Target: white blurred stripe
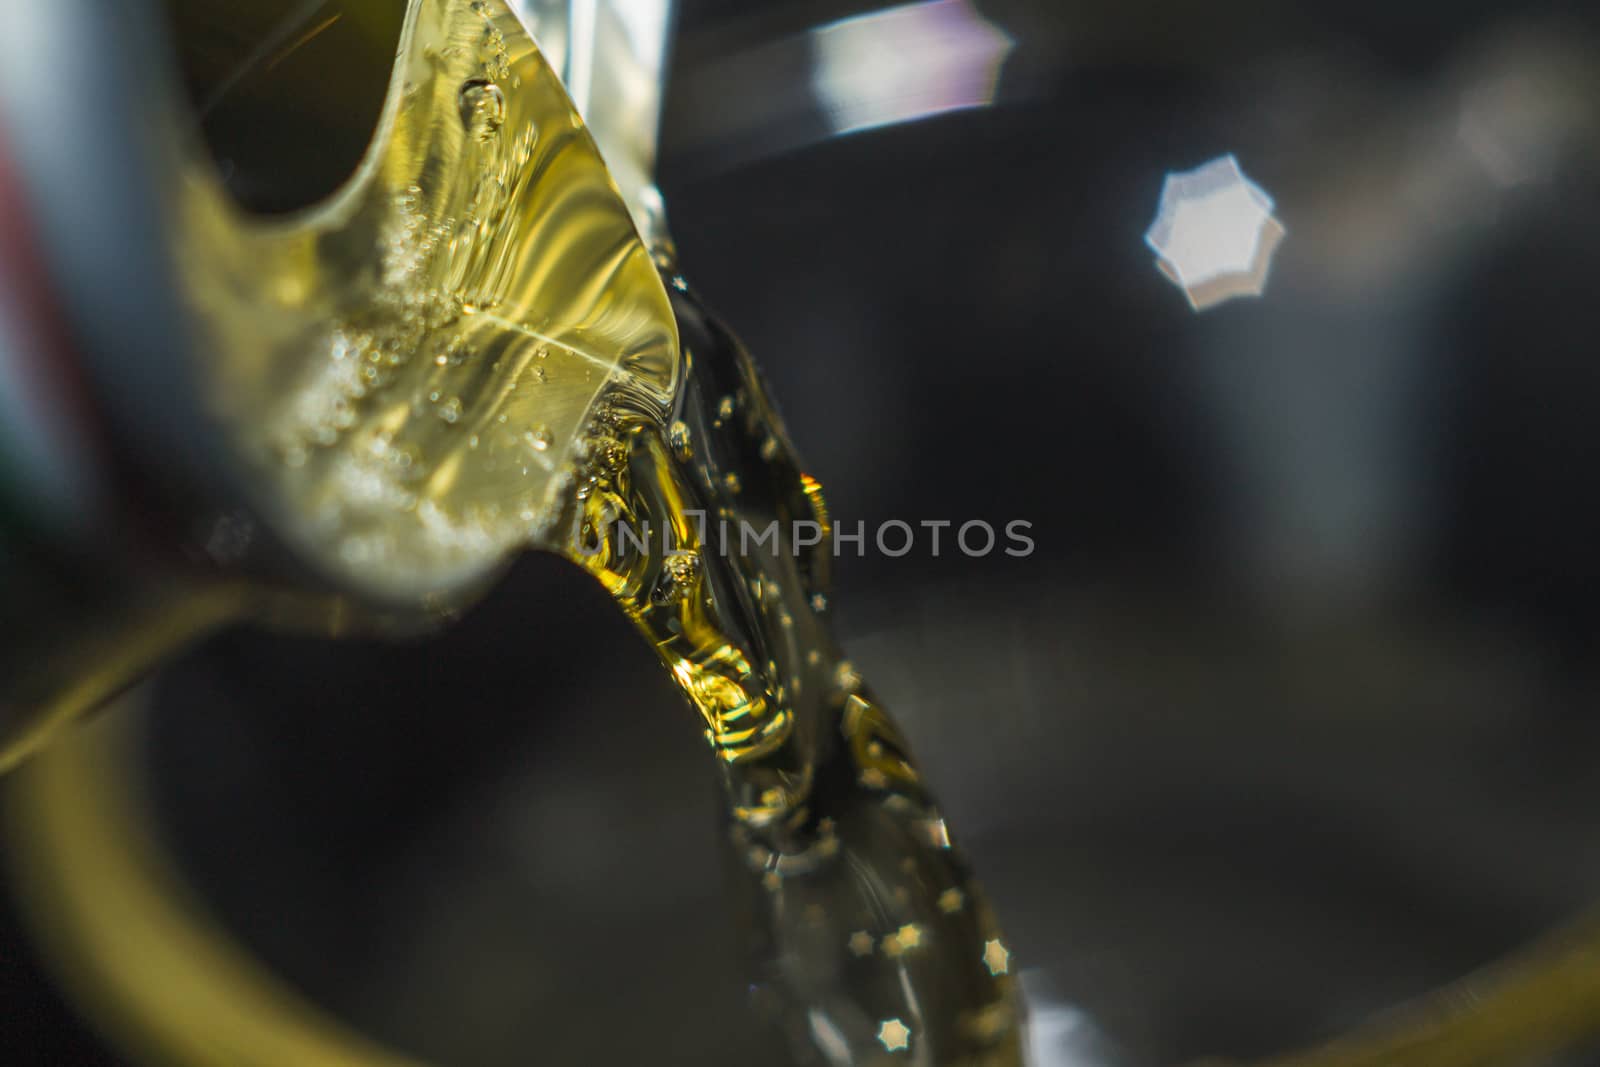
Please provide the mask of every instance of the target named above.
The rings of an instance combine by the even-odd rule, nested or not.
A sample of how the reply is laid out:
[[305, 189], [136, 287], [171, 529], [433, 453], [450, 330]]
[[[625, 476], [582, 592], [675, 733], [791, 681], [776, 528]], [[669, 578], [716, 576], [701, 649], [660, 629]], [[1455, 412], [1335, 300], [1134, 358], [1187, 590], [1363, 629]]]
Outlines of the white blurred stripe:
[[994, 100], [1002, 66], [1015, 44], [1010, 36], [975, 10], [968, 0], [925, 0], [831, 23], [811, 31], [815, 62], [811, 86], [837, 134], [912, 121], [955, 110], [988, 106]]

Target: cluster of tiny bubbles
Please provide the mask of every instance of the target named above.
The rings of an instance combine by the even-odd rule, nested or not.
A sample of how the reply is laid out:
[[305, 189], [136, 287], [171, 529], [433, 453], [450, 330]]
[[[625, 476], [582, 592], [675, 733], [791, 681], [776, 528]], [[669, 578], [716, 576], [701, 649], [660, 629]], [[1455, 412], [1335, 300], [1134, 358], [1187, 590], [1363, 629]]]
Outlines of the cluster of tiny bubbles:
[[434, 364], [441, 367], [458, 367], [466, 363], [473, 356], [473, 351], [467, 340], [460, 336], [454, 336], [435, 354]]
[[663, 561], [662, 572], [652, 600], [663, 606], [685, 601], [693, 596], [700, 579], [703, 564], [697, 552], [678, 550], [667, 554]]
[[[553, 534], [560, 520], [562, 512], [559, 507], [547, 506], [542, 509], [525, 508], [520, 517], [528, 524], [528, 536], [531, 543], [546, 543]], [[578, 479], [574, 469], [569, 462], [553, 473], [548, 500], [562, 500], [570, 495]]]
[[434, 415], [445, 424], [453, 426], [461, 422], [469, 407], [477, 401], [464, 400], [462, 396], [436, 388], [429, 391], [428, 400]]
[[335, 328], [324, 342], [330, 358], [313, 366], [289, 397], [287, 405], [273, 421], [269, 433], [274, 453], [291, 470], [305, 466], [313, 449], [331, 446], [359, 420], [355, 402], [365, 396], [370, 386], [366, 376], [367, 366], [362, 357], [372, 342], [365, 334]]
[[382, 284], [379, 290], [384, 293], [413, 292], [413, 283], [433, 254], [439, 238], [439, 229], [428, 224], [424, 207], [424, 191], [420, 184], [413, 182], [394, 197], [388, 223], [382, 263]]
[[[396, 444], [391, 433], [381, 430], [371, 434], [360, 448], [335, 453], [330, 474], [329, 491], [323, 495], [315, 517], [319, 522], [338, 527], [352, 505], [407, 511], [418, 508], [418, 496], [414, 488], [425, 472], [419, 453], [412, 447]], [[343, 541], [340, 550], [342, 557], [353, 563], [367, 562], [381, 557], [393, 538], [381, 530], [349, 534]]]
[[510, 59], [506, 48], [503, 34], [495, 24], [488, 4], [483, 0], [473, 0], [470, 9], [484, 20], [485, 26], [482, 36], [483, 47], [489, 52], [488, 58], [484, 62], [490, 76], [503, 80], [509, 79], [513, 88], [519, 87], [520, 79], [512, 78]]
[[687, 461], [693, 457], [693, 451], [691, 441], [691, 432], [689, 427], [683, 420], [674, 420], [670, 425], [668, 431], [668, 443], [674, 454], [680, 461]]

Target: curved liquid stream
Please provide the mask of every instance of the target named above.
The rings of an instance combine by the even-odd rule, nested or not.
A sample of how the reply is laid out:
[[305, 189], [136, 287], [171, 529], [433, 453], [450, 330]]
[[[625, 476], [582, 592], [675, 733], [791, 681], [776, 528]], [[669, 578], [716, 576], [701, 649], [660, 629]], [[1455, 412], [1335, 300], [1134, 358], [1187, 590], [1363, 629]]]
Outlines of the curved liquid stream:
[[[818, 485], [802, 472], [749, 357], [689, 296], [675, 298], [683, 338], [684, 384], [669, 424], [619, 391], [608, 397], [581, 449], [589, 458], [577, 492], [580, 515], [562, 552], [600, 580], [653, 646], [695, 712], [725, 779], [723, 834], [736, 881], [732, 906], [750, 956], [756, 1008], [775, 1022], [799, 1063], [1007, 1066], [1023, 1062], [1009, 949], [890, 718], [839, 651], [828, 630], [826, 513]], [[19, 773], [24, 792], [16, 873], [50, 954], [97, 1021], [151, 1063], [213, 1067], [243, 1063], [399, 1067], [412, 1062], [345, 1030], [268, 975], [212, 923], [154, 840], [112, 721], [55, 747]], [[716, 541], [722, 519], [761, 528], [778, 519], [780, 535], [745, 553], [721, 551]], [[786, 531], [809, 520], [824, 534], [820, 544], [797, 546]], [[624, 520], [652, 534], [641, 546], [615, 528]]]
[[397, 609], [457, 607], [506, 556], [530, 543], [549, 547], [568, 514], [586, 425], [603, 396], [622, 389], [644, 410], [665, 412], [676, 391], [677, 338], [664, 288], [590, 135], [515, 15], [499, 0], [420, 0], [411, 5], [377, 134], [353, 177], [329, 199], [295, 214], [264, 217], [241, 213], [208, 163], [190, 163], [173, 211], [179, 275], [205, 354], [196, 369], [210, 417], [228, 436], [243, 486], [299, 557], [346, 589]]
[[[411, 0], [401, 27], [388, 0], [241, 0], [226, 8], [199, 0], [170, 0], [196, 40], [229, 39], [233, 9], [311, 12], [316, 18], [255, 59], [257, 76], [232, 78], [227, 145], [262, 137], [295, 157], [329, 152], [343, 164], [353, 153], [283, 113], [326, 111], [327, 127], [366, 147], [352, 177], [323, 202], [269, 217], [243, 211], [223, 183], [246, 172], [226, 153], [214, 163], [160, 66], [141, 67], [138, 152], [129, 180], [162, 243], [132, 266], [154, 279], [135, 291], [175, 305], [157, 343], [118, 353], [109, 342], [82, 355], [103, 402], [141, 430], [116, 444], [136, 473], [172, 490], [159, 504], [160, 553], [129, 548], [139, 536], [67, 546], [107, 570], [59, 582], [37, 567], [1, 624], [10, 624], [0, 663], [0, 771], [8, 768], [205, 629], [242, 614], [337, 632], [351, 624], [418, 629], [470, 604], [518, 550], [557, 544], [572, 513], [579, 444], [600, 398], [618, 389], [664, 417], [676, 390], [677, 336], [664, 286], [589, 132], [505, 0]], [[345, 114], [366, 73], [390, 79], [374, 131]], [[303, 53], [321, 48], [337, 75], [309, 66], [285, 95], [272, 89]], [[108, 36], [144, 37], [108, 13]], [[247, 119], [265, 114], [279, 119], [268, 131]], [[358, 68], [381, 56], [381, 72]]]
[[[498, 1], [423, 0], [412, 5], [380, 131], [354, 179], [330, 201], [287, 219], [242, 217], [207, 166], [191, 166], [174, 214], [185, 290], [214, 359], [202, 369], [212, 415], [230, 433], [245, 480], [310, 564], [381, 603], [453, 606], [451, 599], [512, 550], [531, 545], [564, 554], [599, 580], [647, 638], [693, 708], [726, 780], [726, 844], [742, 877], [737, 906], [755, 969], [756, 999], [804, 1062], [1011, 1065], [1021, 1061], [1008, 951], [892, 723], [840, 654], [827, 629], [829, 533], [820, 487], [804, 473], [746, 354], [683, 291], [670, 298], [578, 116], [513, 15]], [[156, 1064], [380, 1064], [400, 1061], [325, 1020], [206, 924], [128, 797], [111, 798], [118, 776], [95, 764], [91, 739], [61, 745], [24, 773], [22, 882], [48, 947], [94, 1017]], [[776, 533], [751, 548], [713, 544], [724, 520]], [[652, 533], [643, 544], [606, 537], [621, 524]]]
[[665, 428], [624, 403], [606, 405], [597, 418], [590, 472], [580, 491], [583, 519], [566, 553], [600, 580], [646, 636], [696, 710], [723, 772], [727, 799], [726, 837], [743, 899], [738, 905], [756, 965], [756, 1002], [821, 1063], [897, 1062], [986, 1065], [1019, 1064], [1019, 1022], [1011, 987], [1009, 951], [894, 723], [840, 652], [827, 626], [831, 529], [819, 485], [804, 474], [753, 365], [739, 345], [685, 292], [675, 298], [686, 370], [673, 422]]

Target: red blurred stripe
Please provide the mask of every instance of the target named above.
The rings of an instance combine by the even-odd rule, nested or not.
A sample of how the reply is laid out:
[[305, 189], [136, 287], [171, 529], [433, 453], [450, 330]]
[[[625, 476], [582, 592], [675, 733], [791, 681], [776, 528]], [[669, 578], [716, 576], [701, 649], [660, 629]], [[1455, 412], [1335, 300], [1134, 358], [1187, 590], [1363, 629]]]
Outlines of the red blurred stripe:
[[34, 228], [27, 191], [7, 149], [5, 129], [0, 125], [0, 259], [8, 266], [5, 274], [14, 290], [11, 302], [19, 318], [14, 324], [20, 331], [17, 370], [23, 381], [0, 383], [0, 387], [20, 389], [29, 402], [39, 404], [46, 422], [55, 425], [63, 442], [76, 442], [80, 451], [92, 458], [104, 455], [104, 433], [94, 405], [84, 367], [75, 354], [65, 311], [51, 284], [51, 277]]

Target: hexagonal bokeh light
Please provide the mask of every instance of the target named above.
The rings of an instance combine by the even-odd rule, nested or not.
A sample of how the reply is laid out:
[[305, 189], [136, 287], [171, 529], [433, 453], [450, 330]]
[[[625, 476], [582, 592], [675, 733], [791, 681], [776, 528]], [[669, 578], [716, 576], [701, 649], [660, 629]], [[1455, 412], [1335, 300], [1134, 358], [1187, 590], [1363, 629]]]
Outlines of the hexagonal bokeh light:
[[1233, 154], [1227, 154], [1189, 171], [1169, 173], [1164, 182], [1156, 217], [1145, 236], [1146, 244], [1157, 254], [1157, 267], [1184, 292], [1197, 312], [1237, 297], [1262, 295], [1273, 256], [1286, 231], [1273, 214], [1273, 198], [1245, 176]]

